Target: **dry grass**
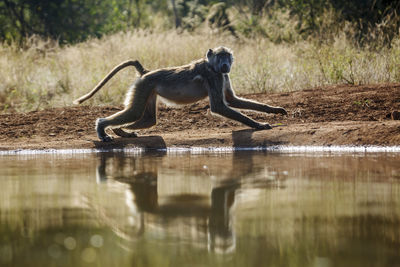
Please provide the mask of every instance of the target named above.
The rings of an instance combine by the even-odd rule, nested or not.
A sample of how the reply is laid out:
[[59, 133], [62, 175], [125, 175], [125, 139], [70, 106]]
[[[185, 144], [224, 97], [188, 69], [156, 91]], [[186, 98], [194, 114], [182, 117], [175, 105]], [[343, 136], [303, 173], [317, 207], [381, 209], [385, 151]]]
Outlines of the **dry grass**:
[[[379, 51], [356, 48], [342, 36], [337, 37], [330, 45], [315, 45], [313, 41], [304, 41], [291, 44], [274, 44], [265, 39], [254, 39], [240, 42], [232, 38], [205, 34], [179, 34], [173, 31], [158, 33], [136, 31], [105, 36], [101, 39], [94, 39], [75, 45], [60, 47], [54, 42], [32, 38], [30, 47], [23, 51], [12, 45], [0, 45], [0, 111], [25, 111], [39, 109], [51, 106], [67, 106], [72, 104], [72, 100], [92, 89], [116, 64], [128, 59], [139, 59], [145, 67], [151, 69], [168, 66], [181, 65], [204, 56], [208, 48], [223, 45], [234, 49], [235, 62], [231, 75], [233, 86], [238, 93], [298, 90], [328, 84], [345, 83], [364, 84], [369, 83], [400, 82], [399, 66], [400, 62], [400, 40], [393, 42], [393, 46]], [[133, 68], [119, 73], [102, 91], [90, 101], [94, 104], [121, 104], [126, 90], [135, 78], [136, 74]]]

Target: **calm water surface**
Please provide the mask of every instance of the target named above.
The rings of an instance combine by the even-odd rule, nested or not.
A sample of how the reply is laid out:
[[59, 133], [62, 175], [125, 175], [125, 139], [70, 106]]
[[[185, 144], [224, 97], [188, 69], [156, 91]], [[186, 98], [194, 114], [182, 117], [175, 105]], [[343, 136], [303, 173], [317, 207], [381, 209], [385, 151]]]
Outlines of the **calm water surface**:
[[219, 154], [180, 154], [154, 153], [138, 154], [108, 153], [70, 155], [50, 155], [0, 156], [0, 266], [321, 266], [400, 266], [400, 153], [361, 154], [309, 153], [287, 154], [254, 152]]

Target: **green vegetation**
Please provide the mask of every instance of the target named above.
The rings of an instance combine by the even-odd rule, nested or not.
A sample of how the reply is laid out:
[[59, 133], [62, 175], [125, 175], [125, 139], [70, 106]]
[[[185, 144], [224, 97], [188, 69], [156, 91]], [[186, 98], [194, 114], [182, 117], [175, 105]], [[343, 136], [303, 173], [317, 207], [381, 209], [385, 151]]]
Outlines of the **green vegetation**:
[[[117, 64], [129, 58], [138, 59], [149, 69], [184, 64], [203, 56], [208, 48], [221, 45], [231, 47], [235, 54], [235, 64], [231, 75], [234, 88], [240, 93], [279, 91], [289, 91], [324, 85], [341, 83], [356, 84], [400, 82], [400, 49], [399, 18], [400, 3], [385, 0], [363, 1], [281, 0], [277, 1], [233, 0], [221, 2], [206, 0], [123, 0], [90, 0], [86, 1], [66, 0], [49, 1], [5, 0], [0, 3], [0, 112], [35, 110], [51, 106], [61, 106], [70, 105], [73, 99], [88, 91]], [[134, 80], [135, 73], [133, 69], [118, 74], [91, 102], [97, 104], [120, 104], [128, 87]]]

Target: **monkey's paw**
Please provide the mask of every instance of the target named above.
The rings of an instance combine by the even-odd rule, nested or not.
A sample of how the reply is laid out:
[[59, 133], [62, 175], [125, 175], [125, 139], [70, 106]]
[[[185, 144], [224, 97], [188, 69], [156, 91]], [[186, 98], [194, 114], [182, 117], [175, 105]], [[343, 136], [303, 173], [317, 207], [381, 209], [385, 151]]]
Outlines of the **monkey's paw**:
[[279, 107], [277, 108], [276, 109], [276, 114], [288, 115], [287, 111], [283, 108]]
[[267, 123], [263, 124], [260, 123], [256, 128], [258, 130], [267, 130], [272, 129], [271, 125]]
[[104, 136], [100, 137], [99, 137], [102, 142], [110, 142], [114, 139], [113, 138], [107, 135]]

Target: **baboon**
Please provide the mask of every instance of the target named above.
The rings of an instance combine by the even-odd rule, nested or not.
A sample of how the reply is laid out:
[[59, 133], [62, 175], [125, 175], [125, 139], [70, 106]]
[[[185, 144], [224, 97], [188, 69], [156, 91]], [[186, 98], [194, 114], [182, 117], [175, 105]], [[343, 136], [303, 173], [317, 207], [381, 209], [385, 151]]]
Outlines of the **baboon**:
[[239, 112], [233, 108], [253, 110], [262, 112], [288, 115], [286, 110], [280, 107], [276, 107], [237, 97], [232, 88], [229, 75], [233, 61], [233, 55], [230, 49], [222, 46], [213, 49], [209, 49], [205, 57], [187, 65], [168, 68], [163, 68], [152, 71], [147, 70], [137, 61], [126, 61], [116, 67], [89, 93], [74, 101], [77, 104], [81, 103], [93, 96], [109, 79], [122, 69], [128, 66], [135, 66], [140, 75], [128, 92], [125, 101], [125, 107], [122, 111], [105, 118], [98, 118], [96, 122], [96, 129], [98, 137], [105, 142], [113, 140], [110, 136], [106, 134], [105, 129], [110, 127], [116, 135], [124, 137], [133, 137], [137, 134], [125, 132], [122, 128], [133, 130], [147, 128], [156, 125], [156, 115], [157, 95], [175, 104], [187, 104], [196, 102], [208, 96], [209, 98], [211, 112], [240, 122], [255, 129], [269, 129], [273, 128], [267, 123], [260, 123]]

